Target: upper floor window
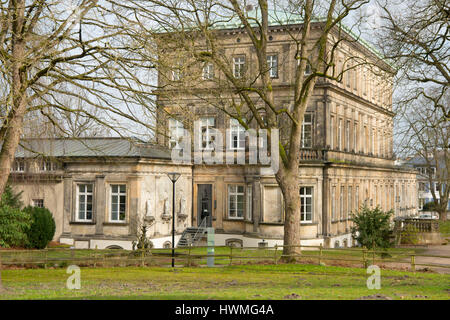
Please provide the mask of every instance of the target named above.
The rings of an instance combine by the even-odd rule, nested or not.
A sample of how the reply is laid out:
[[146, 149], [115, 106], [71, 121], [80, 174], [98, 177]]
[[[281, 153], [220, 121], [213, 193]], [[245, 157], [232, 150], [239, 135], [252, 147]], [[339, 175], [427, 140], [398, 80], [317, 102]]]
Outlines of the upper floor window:
[[313, 127], [313, 122], [314, 118], [312, 113], [308, 113], [304, 115], [304, 119], [302, 124], [301, 143], [301, 147], [304, 148], [310, 148], [312, 147]]
[[183, 123], [175, 119], [169, 119], [169, 131], [170, 135], [169, 144], [170, 148], [176, 148], [176, 149], [180, 148], [179, 143], [180, 142], [182, 137], [184, 136], [185, 132]]
[[231, 146], [231, 150], [240, 150], [245, 149], [245, 131], [244, 127], [242, 127], [237, 119], [230, 119], [230, 134]]
[[358, 128], [358, 124], [355, 120], [354, 124], [353, 133], [353, 149], [356, 153], [358, 149], [356, 148], [358, 147], [357, 144], [357, 136]]
[[336, 117], [332, 116], [330, 118], [330, 149], [332, 149], [333, 150], [335, 146], [335, 118]]
[[242, 185], [229, 185], [228, 188], [228, 217], [231, 218], [238, 218], [240, 219], [244, 217], [244, 186]]
[[40, 170], [43, 171], [53, 171], [57, 169], [57, 164], [49, 160], [45, 160], [41, 162]]
[[183, 64], [179, 63], [175, 66], [174, 66], [171, 72], [172, 77], [172, 81], [180, 81], [183, 75], [182, 70], [182, 65]]
[[245, 56], [238, 56], [233, 58], [233, 73], [235, 78], [241, 78], [244, 76], [245, 70]]
[[92, 221], [93, 203], [93, 184], [79, 184], [77, 192], [77, 221]]
[[212, 144], [214, 140], [214, 136], [211, 131], [215, 126], [215, 118], [213, 117], [209, 117], [205, 118], [201, 118], [200, 121], [201, 144], [200, 148], [208, 150], [213, 148]]
[[300, 188], [301, 210], [301, 222], [306, 223], [311, 223], [313, 219], [312, 220], [313, 214], [313, 200], [313, 188], [311, 187], [302, 187]]
[[351, 185], [350, 187], [349, 185], [347, 195], [348, 196], [347, 203], [347, 208], [346, 217], [344, 218], [348, 219], [353, 209], [352, 194], [353, 196], [352, 189], [353, 189]]
[[16, 159], [13, 163], [12, 168], [11, 166], [11, 171], [16, 172], [24, 172], [25, 170], [25, 161], [20, 159]]
[[331, 192], [331, 212], [332, 220], [336, 220], [336, 186], [333, 186]]
[[338, 142], [338, 150], [342, 150], [342, 145], [343, 147], [342, 141], [343, 137], [342, 133], [343, 119], [339, 119], [338, 130], [338, 138], [337, 136]]
[[346, 146], [346, 150], [349, 151], [350, 151], [350, 122], [348, 119], [346, 122], [345, 133], [345, 137], [346, 143], [345, 141]]
[[121, 222], [125, 221], [126, 213], [126, 185], [122, 184], [116, 184], [111, 186], [110, 211], [110, 222]]
[[210, 80], [214, 78], [214, 65], [210, 63], [209, 63], [205, 65], [204, 65], [202, 74], [203, 78], [203, 80]]
[[271, 78], [278, 78], [278, 55], [271, 55], [267, 56], [267, 64], [269, 68], [269, 74]]
[[340, 210], [340, 219], [342, 220], [344, 216], [344, 186], [341, 186], [340, 191], [340, 202], [339, 206]]

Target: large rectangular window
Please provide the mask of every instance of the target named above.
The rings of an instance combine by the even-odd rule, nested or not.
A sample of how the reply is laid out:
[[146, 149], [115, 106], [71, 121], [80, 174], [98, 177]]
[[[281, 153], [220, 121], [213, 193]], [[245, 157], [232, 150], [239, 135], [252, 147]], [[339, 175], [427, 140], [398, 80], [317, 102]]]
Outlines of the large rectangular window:
[[345, 134], [345, 145], [346, 151], [350, 151], [350, 121], [348, 120], [346, 121]]
[[358, 124], [355, 120], [354, 124], [353, 133], [353, 150], [354, 152], [358, 152], [357, 138], [359, 137], [357, 136], [358, 130]]
[[271, 78], [278, 78], [278, 55], [268, 55], [267, 58], [267, 64], [269, 68], [269, 74]]
[[313, 133], [313, 121], [314, 119], [313, 114], [308, 113], [304, 115], [304, 119], [302, 125], [301, 146], [303, 148], [312, 148], [313, 140], [312, 141]]
[[77, 192], [78, 192], [77, 199], [78, 199], [77, 206], [77, 221], [92, 221], [93, 203], [93, 184], [79, 184]]
[[244, 76], [245, 70], [245, 56], [239, 56], [233, 58], [233, 73], [235, 78], [241, 78]]
[[343, 120], [341, 119], [339, 119], [338, 130], [338, 150], [342, 150], [343, 145], [342, 140], [343, 136], [342, 135], [342, 130]]
[[301, 222], [306, 223], [310, 223], [312, 222], [313, 212], [313, 188], [311, 187], [302, 187], [300, 188], [301, 210]]
[[231, 146], [231, 150], [241, 150], [245, 149], [245, 131], [244, 127], [241, 126], [238, 120], [234, 119], [230, 119], [230, 134]]
[[229, 185], [228, 188], [228, 217], [234, 219], [242, 219], [244, 216], [244, 186], [242, 185]]
[[211, 131], [215, 126], [215, 118], [213, 117], [209, 117], [207, 118], [201, 118], [200, 121], [201, 146], [200, 147], [201, 149], [208, 150], [212, 149], [212, 145], [214, 138], [214, 136]]
[[355, 195], [355, 202], [356, 210], [359, 211], [359, 186], [356, 186]]
[[331, 196], [331, 212], [332, 220], [336, 220], [336, 187], [334, 186], [332, 187]]
[[111, 185], [111, 206], [110, 218], [112, 222], [121, 222], [125, 221], [126, 215], [126, 185], [122, 184], [118, 184], [114, 185]]
[[335, 141], [334, 143], [335, 137], [335, 118], [336, 117], [332, 116], [330, 118], [330, 149], [333, 150], [335, 145]]
[[340, 189], [340, 205], [339, 203], [340, 214], [339, 218], [342, 220], [344, 216], [344, 186], [341, 186]]
[[214, 77], [214, 65], [210, 63], [206, 63], [203, 68], [202, 73], [203, 80], [212, 80]]
[[180, 149], [178, 148], [180, 148], [179, 144], [181, 140], [181, 139], [185, 134], [184, 126], [183, 123], [175, 119], [169, 119], [169, 132], [170, 136], [169, 143], [170, 148]]
[[347, 212], [346, 219], [348, 219], [349, 218], [351, 214], [353, 209], [352, 194], [353, 189], [352, 186], [349, 186], [347, 196], [348, 196], [347, 203]]

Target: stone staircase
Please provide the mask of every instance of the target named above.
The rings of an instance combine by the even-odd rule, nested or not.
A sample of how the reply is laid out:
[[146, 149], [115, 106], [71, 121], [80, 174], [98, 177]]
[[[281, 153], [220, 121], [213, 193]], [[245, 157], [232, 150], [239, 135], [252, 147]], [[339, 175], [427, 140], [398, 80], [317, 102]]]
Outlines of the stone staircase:
[[206, 219], [204, 219], [200, 225], [199, 227], [189, 227], [184, 230], [180, 239], [177, 244], [177, 247], [183, 247], [194, 246], [204, 239], [207, 233], [206, 223]]

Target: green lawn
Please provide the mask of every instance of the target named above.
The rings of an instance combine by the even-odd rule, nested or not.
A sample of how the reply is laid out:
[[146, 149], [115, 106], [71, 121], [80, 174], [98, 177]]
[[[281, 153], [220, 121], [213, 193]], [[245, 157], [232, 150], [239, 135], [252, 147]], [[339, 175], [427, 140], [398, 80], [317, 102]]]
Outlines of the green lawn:
[[441, 234], [445, 237], [450, 236], [450, 221], [441, 221], [439, 222], [440, 226], [440, 230]]
[[6, 292], [0, 294], [0, 299], [178, 299], [285, 299], [297, 295], [302, 299], [356, 299], [367, 295], [381, 294], [396, 299], [450, 299], [450, 276], [431, 273], [414, 273], [386, 270], [381, 270], [381, 290], [370, 290], [365, 286], [368, 276], [363, 268], [326, 267], [314, 265], [282, 264], [278, 265], [245, 265], [217, 268], [169, 268], [153, 267], [81, 268], [81, 290], [66, 290], [66, 281], [69, 276], [64, 268], [52, 269], [2, 270], [2, 279]]

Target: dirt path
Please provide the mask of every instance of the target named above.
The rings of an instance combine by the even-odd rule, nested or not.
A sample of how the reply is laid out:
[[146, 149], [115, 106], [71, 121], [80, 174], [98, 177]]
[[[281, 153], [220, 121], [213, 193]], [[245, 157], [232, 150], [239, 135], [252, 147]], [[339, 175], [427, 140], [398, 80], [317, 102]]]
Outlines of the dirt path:
[[448, 266], [448, 268], [441, 267], [437, 267], [417, 266], [416, 269], [418, 270], [428, 268], [440, 273], [450, 274], [450, 245], [434, 245], [428, 246], [423, 254], [426, 255], [447, 256], [449, 258], [427, 257], [419, 257], [421, 256], [416, 257], [416, 264], [436, 264]]

